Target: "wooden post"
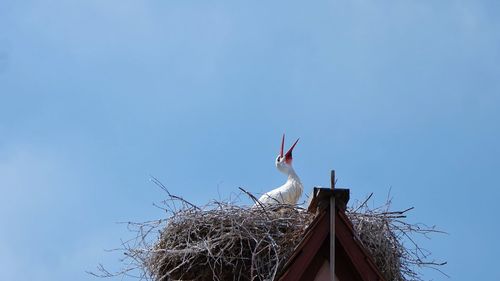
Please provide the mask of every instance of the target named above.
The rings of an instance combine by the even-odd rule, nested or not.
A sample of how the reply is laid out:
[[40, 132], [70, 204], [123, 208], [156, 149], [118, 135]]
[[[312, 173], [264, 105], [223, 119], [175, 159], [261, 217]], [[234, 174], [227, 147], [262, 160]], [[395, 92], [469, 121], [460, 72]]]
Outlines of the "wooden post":
[[[336, 215], [335, 198], [334, 193], [332, 192], [332, 194], [330, 198], [330, 254], [330, 280], [333, 281], [335, 280], [335, 213]], [[335, 170], [331, 170], [331, 188], [334, 192], [335, 186]]]

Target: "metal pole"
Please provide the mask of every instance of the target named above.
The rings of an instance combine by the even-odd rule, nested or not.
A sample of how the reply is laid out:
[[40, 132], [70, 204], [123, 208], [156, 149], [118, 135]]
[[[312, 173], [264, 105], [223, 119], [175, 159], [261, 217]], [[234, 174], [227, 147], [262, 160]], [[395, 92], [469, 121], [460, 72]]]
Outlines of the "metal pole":
[[[332, 194], [330, 198], [330, 254], [330, 280], [333, 281], [335, 280], [335, 213], [336, 215], [335, 198], [333, 191]], [[331, 170], [331, 186], [332, 192], [335, 188], [335, 170]]]

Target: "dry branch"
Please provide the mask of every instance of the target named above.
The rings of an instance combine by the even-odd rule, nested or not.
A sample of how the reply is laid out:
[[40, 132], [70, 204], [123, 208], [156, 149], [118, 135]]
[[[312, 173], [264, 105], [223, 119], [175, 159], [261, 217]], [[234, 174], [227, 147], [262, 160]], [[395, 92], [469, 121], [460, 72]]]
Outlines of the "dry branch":
[[360, 241], [370, 253], [375, 263], [387, 281], [424, 281], [420, 269], [425, 267], [435, 269], [447, 276], [439, 268], [447, 263], [431, 259], [431, 252], [424, 249], [416, 242], [416, 237], [421, 236], [426, 237], [430, 234], [437, 233], [445, 233], [432, 226], [428, 226], [424, 224], [412, 224], [405, 221], [406, 213], [414, 208], [408, 208], [402, 211], [390, 211], [391, 203], [391, 198], [387, 199], [386, 203], [381, 206], [374, 208], [369, 208], [368, 203], [373, 194], [370, 194], [362, 203], [357, 206], [353, 206], [348, 209], [347, 214], [352, 223]]

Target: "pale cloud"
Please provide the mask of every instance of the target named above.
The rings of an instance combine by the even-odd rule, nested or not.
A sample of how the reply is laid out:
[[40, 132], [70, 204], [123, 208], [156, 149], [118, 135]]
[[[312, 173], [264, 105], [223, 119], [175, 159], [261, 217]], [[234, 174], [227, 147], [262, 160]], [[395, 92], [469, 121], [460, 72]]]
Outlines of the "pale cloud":
[[60, 174], [64, 174], [64, 166], [63, 159], [48, 150], [28, 144], [17, 144], [4, 147], [0, 151], [0, 190], [3, 196], [0, 199], [0, 208], [1, 212], [0, 216], [10, 216], [11, 212], [19, 213], [23, 213], [30, 209], [42, 209], [53, 204], [55, 199], [54, 195], [60, 191]]
[[116, 58], [126, 61], [131, 57], [140, 56], [140, 60], [151, 59], [158, 60], [158, 53], [168, 54], [171, 50], [174, 59], [176, 54], [196, 41], [213, 51], [218, 53], [230, 30], [229, 16], [224, 8], [208, 7], [206, 9], [194, 10], [182, 5], [159, 5], [146, 1], [104, 1], [92, 0], [90, 1], [53, 1], [48, 6], [46, 1], [35, 1], [30, 5], [12, 12], [10, 23], [13, 27], [7, 31], [24, 35], [18, 37], [31, 40], [42, 47], [48, 47], [68, 55], [83, 63], [89, 60], [93, 61], [112, 60]]
[[68, 193], [79, 192], [75, 190], [67, 190], [67, 182], [72, 172], [64, 158], [56, 153], [52, 149], [24, 143], [18, 143], [0, 148], [0, 205], [0, 219], [3, 223], [3, 229], [0, 233], [0, 276], [6, 280], [26, 280], [40, 275], [45, 269], [52, 270], [50, 263], [57, 258], [51, 255], [56, 252], [58, 246], [52, 239], [52, 234], [61, 231], [65, 231], [65, 227], [57, 224], [59, 215], [65, 211], [65, 198], [71, 199]]
[[56, 148], [56, 144], [49, 146], [19, 141], [14, 144], [5, 145], [0, 148], [0, 220], [4, 223], [0, 235], [0, 273], [2, 280], [17, 281], [33, 279], [44, 281], [61, 280], [86, 280], [93, 279], [85, 271], [95, 269], [98, 263], [103, 263], [113, 270], [119, 268], [118, 260], [120, 253], [109, 253], [104, 250], [120, 247], [120, 238], [129, 239], [131, 235], [123, 225], [114, 223], [117, 219], [110, 221], [106, 214], [102, 214], [103, 221], [95, 216], [95, 209], [105, 207], [96, 203], [96, 198], [104, 195], [96, 193], [95, 185], [100, 181], [95, 174], [92, 180], [86, 179], [84, 172], [80, 171], [81, 163], [75, 163], [75, 154], [69, 154], [67, 149]]

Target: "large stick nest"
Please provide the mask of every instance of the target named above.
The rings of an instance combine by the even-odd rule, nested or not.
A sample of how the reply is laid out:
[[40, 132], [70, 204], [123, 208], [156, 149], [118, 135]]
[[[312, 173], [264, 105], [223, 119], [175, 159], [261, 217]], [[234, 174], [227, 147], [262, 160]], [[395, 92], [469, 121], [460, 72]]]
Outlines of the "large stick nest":
[[[180, 197], [170, 194], [159, 181], [153, 180], [168, 193], [168, 197], [163, 206], [158, 206], [168, 213], [167, 219], [140, 223], [128, 223], [130, 230], [135, 232], [136, 236], [130, 240], [123, 242], [125, 268], [117, 273], [111, 273], [99, 265], [100, 276], [128, 275], [148, 280], [162, 281], [173, 280], [240, 280], [244, 281], [275, 280], [280, 276], [283, 266], [301, 241], [314, 216], [303, 209], [290, 205], [256, 206], [251, 208], [229, 203], [215, 201], [203, 207], [196, 206]], [[368, 251], [386, 281], [406, 281], [423, 280], [418, 270], [422, 267], [430, 267], [439, 270], [439, 266], [446, 264], [429, 259], [430, 253], [418, 246], [414, 239], [414, 234], [426, 236], [439, 231], [421, 224], [409, 224], [402, 220], [409, 209], [399, 212], [389, 211], [390, 199], [384, 206], [376, 208], [368, 208], [368, 201], [372, 195], [357, 207], [349, 208], [346, 213], [352, 222], [358, 238]], [[255, 199], [252, 195], [242, 189], [248, 195]]]

